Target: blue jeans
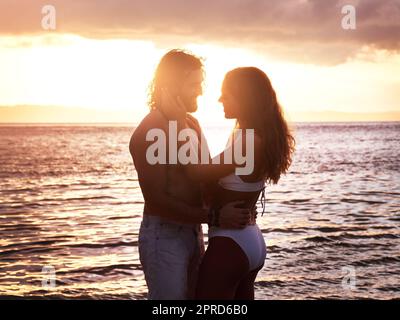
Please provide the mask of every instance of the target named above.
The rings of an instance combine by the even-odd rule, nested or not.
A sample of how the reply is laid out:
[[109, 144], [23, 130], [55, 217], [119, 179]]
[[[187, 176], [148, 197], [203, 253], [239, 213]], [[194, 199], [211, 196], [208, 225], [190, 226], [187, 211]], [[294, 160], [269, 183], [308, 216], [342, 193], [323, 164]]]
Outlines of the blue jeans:
[[148, 288], [148, 299], [155, 300], [176, 300], [193, 299], [200, 260], [204, 252], [204, 245], [202, 236], [201, 225], [191, 225], [179, 224], [168, 221], [160, 217], [144, 214], [139, 231], [139, 255]]

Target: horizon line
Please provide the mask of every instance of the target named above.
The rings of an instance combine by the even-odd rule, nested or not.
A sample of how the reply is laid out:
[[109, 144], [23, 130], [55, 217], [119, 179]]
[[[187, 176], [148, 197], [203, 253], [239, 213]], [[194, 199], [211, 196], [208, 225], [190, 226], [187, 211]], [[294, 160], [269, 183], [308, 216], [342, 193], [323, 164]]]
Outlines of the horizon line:
[[[0, 122], [0, 127], [4, 127], [11, 126], [9, 127], [26, 126], [122, 126], [136, 126], [140, 124], [140, 122], [136, 123], [122, 122]], [[400, 123], [400, 120], [351, 120], [339, 121], [335, 120], [329, 121], [322, 121], [316, 120], [314, 121], [289, 121], [289, 123], [296, 124], [337, 124], [360, 123]], [[220, 126], [221, 124], [213, 122], [212, 123], [203, 125], [204, 127], [211, 126]]]
[[[74, 124], [85, 125], [91, 124], [98, 125], [138, 125], [143, 117], [145, 117], [149, 110], [143, 109], [142, 111], [118, 108], [114, 109], [97, 109], [86, 107], [72, 107], [52, 105], [43, 106], [39, 105], [24, 105], [4, 106], [0, 106], [0, 124], [5, 125], [24, 125], [41, 124], [45, 125], [58, 124], [70, 125]], [[312, 110], [285, 110], [284, 114], [288, 123], [354, 123], [358, 122], [362, 123], [379, 122], [396, 122], [400, 121], [400, 110], [364, 112], [350, 111], [335, 111], [331, 109], [319, 110]], [[223, 119], [215, 119], [211, 118], [207, 119], [200, 110], [199, 114], [193, 113], [203, 124], [208, 123], [211, 125], [224, 125]]]
[[[12, 105], [0, 105], [0, 109], [3, 108], [56, 108], [73, 110], [76, 109], [82, 109], [86, 111], [111, 112], [113, 111], [118, 112], [125, 112], [130, 109], [118, 107], [114, 107], [114, 109], [110, 108], [97, 108], [93, 106], [82, 106], [54, 105], [48, 104], [50, 105], [30, 104], [14, 104]], [[374, 114], [395, 113], [400, 113], [400, 110], [392, 109], [393, 110], [373, 111], [368, 112], [362, 111], [339, 111], [332, 109], [314, 110], [316, 109], [305, 109], [303, 110], [297, 110], [289, 111], [285, 110], [285, 113], [307, 113], [311, 112], [316, 113], [333, 113], [356, 114]], [[146, 104], [146, 110], [149, 110], [149, 108]]]

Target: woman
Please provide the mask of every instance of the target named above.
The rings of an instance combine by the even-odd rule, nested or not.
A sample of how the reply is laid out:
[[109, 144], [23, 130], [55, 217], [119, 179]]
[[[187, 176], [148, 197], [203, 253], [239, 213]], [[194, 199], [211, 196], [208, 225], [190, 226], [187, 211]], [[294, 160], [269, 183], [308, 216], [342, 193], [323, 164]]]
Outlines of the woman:
[[223, 105], [226, 118], [237, 119], [236, 129], [241, 129], [238, 134], [232, 135], [228, 148], [237, 147], [238, 143], [242, 145], [242, 150], [246, 150], [246, 129], [251, 129], [254, 133], [254, 169], [250, 175], [237, 176], [234, 170], [241, 166], [234, 162], [230, 164], [224, 164], [223, 158], [226, 153], [220, 153], [221, 164], [197, 165], [187, 165], [188, 174], [193, 178], [208, 184], [206, 189], [211, 197], [210, 204], [215, 216], [211, 219], [215, 223], [209, 227], [209, 243], [201, 264], [196, 292], [196, 299], [254, 299], [254, 282], [259, 271], [263, 267], [266, 256], [266, 246], [261, 232], [254, 220], [243, 229], [238, 230], [218, 228], [218, 209], [225, 204], [234, 201], [242, 201], [244, 207], [253, 208], [264, 189], [264, 182], [277, 184], [281, 175], [287, 171], [291, 163], [291, 158], [295, 142], [290, 132], [270, 81], [264, 72], [254, 67], [245, 67], [235, 69], [227, 73], [223, 82], [221, 96], [219, 100]]

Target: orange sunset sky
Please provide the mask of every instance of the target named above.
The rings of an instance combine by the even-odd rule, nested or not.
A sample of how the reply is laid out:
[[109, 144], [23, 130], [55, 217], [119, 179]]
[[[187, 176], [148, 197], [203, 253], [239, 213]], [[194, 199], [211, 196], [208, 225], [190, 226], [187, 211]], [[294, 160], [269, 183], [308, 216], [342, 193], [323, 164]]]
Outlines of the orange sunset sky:
[[[206, 75], [203, 95], [199, 100], [199, 110], [196, 114], [202, 122], [223, 120], [223, 111], [218, 101], [223, 75], [236, 66], [257, 66], [267, 73], [290, 120], [305, 121], [400, 120], [400, 0], [263, 0], [141, 1], [116, 0], [112, 1], [22, 0], [0, 0], [0, 122], [138, 122], [148, 111], [146, 104], [148, 86], [160, 57], [168, 50], [174, 48], [185, 48], [204, 58]], [[52, 4], [56, 10], [56, 30], [42, 29], [42, 6]], [[341, 24], [344, 14], [340, 11], [345, 4], [352, 4], [356, 10], [356, 29], [344, 30]]]

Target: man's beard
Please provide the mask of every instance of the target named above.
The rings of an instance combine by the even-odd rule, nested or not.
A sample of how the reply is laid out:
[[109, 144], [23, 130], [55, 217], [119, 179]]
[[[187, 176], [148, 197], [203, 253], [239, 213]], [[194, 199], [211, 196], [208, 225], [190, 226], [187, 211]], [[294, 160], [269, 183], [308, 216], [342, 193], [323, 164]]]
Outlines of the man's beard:
[[194, 98], [192, 97], [188, 99], [183, 98], [182, 101], [184, 103], [186, 110], [186, 112], [191, 113], [197, 111], [198, 107], [197, 101], [197, 97]]

